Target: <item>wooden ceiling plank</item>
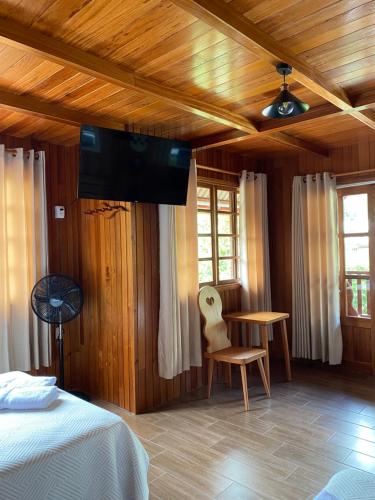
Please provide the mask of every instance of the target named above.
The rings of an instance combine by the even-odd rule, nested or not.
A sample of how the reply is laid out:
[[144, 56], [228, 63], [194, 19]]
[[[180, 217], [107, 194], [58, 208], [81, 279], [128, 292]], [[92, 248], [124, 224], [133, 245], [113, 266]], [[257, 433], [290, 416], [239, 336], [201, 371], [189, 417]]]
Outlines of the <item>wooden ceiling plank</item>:
[[290, 64], [293, 68], [293, 79], [299, 82], [307, 88], [343, 110], [350, 109], [352, 105], [344, 90], [326, 79], [298, 57], [284, 48], [270, 36], [245, 17], [235, 12], [233, 8], [220, 0], [172, 0], [174, 4], [210, 25], [249, 50], [257, 54], [261, 59], [266, 60], [273, 65], [281, 61]]
[[0, 90], [0, 106], [29, 115], [50, 119], [61, 123], [78, 127], [82, 124], [87, 123], [98, 126], [120, 130], [124, 130], [124, 124], [113, 120], [109, 118], [70, 109], [54, 104], [43, 101], [29, 95], [19, 95], [5, 91]]
[[67, 44], [59, 40], [46, 35], [39, 31], [29, 28], [9, 19], [0, 19], [0, 42], [19, 48], [27, 52], [32, 53], [50, 61], [67, 67], [71, 67], [79, 72], [89, 74], [99, 79], [124, 88], [130, 88], [152, 96], [172, 106], [227, 126], [250, 133], [256, 132], [256, 128], [247, 118], [222, 108], [191, 97], [180, 91], [174, 90], [156, 82], [138, 75], [134, 72], [95, 55]]

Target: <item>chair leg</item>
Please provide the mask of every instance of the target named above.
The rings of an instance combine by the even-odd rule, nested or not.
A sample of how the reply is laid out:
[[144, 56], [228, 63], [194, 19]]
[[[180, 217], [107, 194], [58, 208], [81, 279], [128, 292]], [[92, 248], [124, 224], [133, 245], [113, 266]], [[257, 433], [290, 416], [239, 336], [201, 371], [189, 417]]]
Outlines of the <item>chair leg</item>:
[[270, 396], [270, 388], [267, 379], [263, 364], [262, 359], [258, 357], [257, 361], [260, 373], [264, 387], [266, 393], [269, 398]]
[[227, 363], [227, 379], [229, 388], [232, 388], [232, 372], [231, 363]]
[[281, 323], [282, 339], [283, 343], [284, 357], [286, 370], [287, 380], [290, 381], [292, 380], [291, 368], [290, 364], [289, 349], [287, 331], [286, 322], [284, 319]]
[[242, 382], [243, 392], [245, 408], [245, 411], [249, 411], [249, 402], [248, 391], [247, 380], [246, 369], [246, 365], [240, 365]]
[[212, 383], [213, 375], [214, 363], [214, 359], [210, 358], [208, 360], [208, 388], [207, 397], [210, 398], [211, 392]]

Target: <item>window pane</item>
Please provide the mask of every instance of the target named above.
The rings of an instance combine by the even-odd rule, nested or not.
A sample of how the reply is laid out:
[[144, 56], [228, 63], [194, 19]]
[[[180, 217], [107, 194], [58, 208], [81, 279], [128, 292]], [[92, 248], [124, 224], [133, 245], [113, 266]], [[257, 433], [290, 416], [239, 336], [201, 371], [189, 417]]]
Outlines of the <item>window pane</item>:
[[368, 232], [368, 198], [367, 194], [356, 194], [356, 195], [343, 196], [343, 211], [344, 233], [353, 233]]
[[212, 257], [212, 241], [210, 236], [206, 237], [198, 237], [198, 257], [201, 258], [208, 258]]
[[240, 208], [240, 195], [238, 191], [236, 194], [236, 208], [237, 214], [239, 214]]
[[228, 212], [232, 212], [232, 195], [231, 197], [232, 192], [231, 191], [223, 190], [217, 190], [217, 209], [220, 211]]
[[203, 234], [210, 234], [211, 232], [211, 214], [209, 213], [198, 212], [197, 221], [197, 226], [198, 233]]
[[362, 317], [370, 317], [370, 279], [350, 278], [346, 278], [346, 312], [347, 316]]
[[230, 259], [225, 259], [227, 260], [219, 260], [219, 280], [221, 281], [234, 279], [235, 278], [234, 273], [234, 261]]
[[218, 234], [231, 234], [232, 232], [232, 215], [226, 214], [218, 214]]
[[211, 206], [210, 193], [210, 188], [200, 187], [198, 185], [197, 190], [197, 205], [198, 209], [210, 210]]
[[228, 257], [233, 256], [233, 238], [231, 237], [219, 237], [218, 240], [218, 251], [219, 257]]
[[213, 270], [212, 261], [200, 261], [199, 264], [198, 268], [199, 274], [199, 283], [203, 283], [212, 282], [213, 280]]
[[369, 239], [367, 235], [363, 237], [346, 237], [344, 241], [345, 247], [345, 272], [358, 272], [369, 271]]

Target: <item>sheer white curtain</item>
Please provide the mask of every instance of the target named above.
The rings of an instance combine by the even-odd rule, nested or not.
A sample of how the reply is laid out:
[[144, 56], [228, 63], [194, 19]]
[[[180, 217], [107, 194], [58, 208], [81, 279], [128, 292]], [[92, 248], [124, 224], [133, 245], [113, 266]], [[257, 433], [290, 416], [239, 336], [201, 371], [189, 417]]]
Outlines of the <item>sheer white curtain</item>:
[[331, 364], [340, 364], [342, 357], [342, 338], [340, 322], [338, 237], [336, 180], [328, 173], [313, 175], [307, 175], [305, 179], [295, 176], [293, 184], [292, 233], [293, 324], [293, 356], [312, 359], [320, 359]]
[[36, 318], [31, 309], [30, 302], [30, 294], [33, 286], [37, 280], [47, 273], [47, 230], [45, 176], [45, 161], [44, 152], [33, 153], [34, 151], [25, 152], [21, 149], [8, 151], [0, 144], [0, 312], [0, 373], [12, 370], [29, 370], [33, 367], [38, 368], [42, 365], [46, 366], [50, 365], [50, 342], [47, 325]]
[[170, 379], [193, 366], [202, 366], [201, 349], [200, 318], [197, 302], [197, 297], [199, 289], [198, 274], [197, 229], [197, 201], [196, 196], [197, 186], [195, 160], [191, 161], [187, 203], [186, 207], [182, 206], [175, 206], [159, 205], [160, 247], [160, 299], [158, 349], [159, 375], [164, 378]]
[[[242, 287], [241, 298], [242, 309], [253, 312], [272, 310], [271, 301], [268, 224], [267, 197], [267, 179], [265, 174], [243, 171], [240, 180], [240, 275]], [[255, 325], [252, 329], [252, 344], [259, 344], [259, 328]], [[272, 330], [270, 329], [268, 338], [272, 339]], [[243, 341], [248, 339], [245, 335]]]

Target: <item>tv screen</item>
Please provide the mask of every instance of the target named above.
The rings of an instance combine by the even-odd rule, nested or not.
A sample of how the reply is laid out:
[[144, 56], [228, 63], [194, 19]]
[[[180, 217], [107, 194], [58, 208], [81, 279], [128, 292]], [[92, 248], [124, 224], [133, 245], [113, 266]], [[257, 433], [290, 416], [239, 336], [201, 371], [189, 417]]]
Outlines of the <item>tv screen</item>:
[[79, 198], [142, 202], [176, 205], [185, 205], [186, 203], [191, 153], [190, 143], [184, 141], [172, 140], [145, 135], [91, 126], [83, 125], [80, 132], [80, 164], [78, 190]]

